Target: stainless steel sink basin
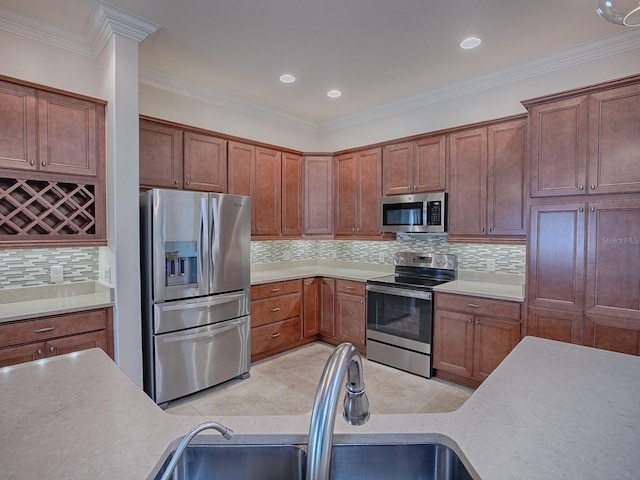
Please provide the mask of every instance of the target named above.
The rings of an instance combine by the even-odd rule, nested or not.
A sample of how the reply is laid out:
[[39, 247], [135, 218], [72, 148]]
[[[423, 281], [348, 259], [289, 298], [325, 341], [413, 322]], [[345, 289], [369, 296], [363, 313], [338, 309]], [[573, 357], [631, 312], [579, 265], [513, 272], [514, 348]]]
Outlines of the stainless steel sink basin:
[[[302, 447], [291, 445], [188, 445], [173, 474], [172, 480], [228, 479], [239, 480], [251, 480], [255, 479], [274, 480], [303, 480], [306, 463], [306, 454]], [[170, 456], [164, 463], [156, 479], [161, 477], [170, 460]]]
[[[436, 443], [425, 443], [421, 444], [334, 444], [332, 450], [330, 480], [402, 480], [406, 479], [419, 480], [472, 480], [470, 474], [454, 451], [444, 445]], [[264, 480], [304, 480], [306, 476], [306, 445], [217, 445], [192, 445], [188, 446], [174, 473], [172, 480], [226, 479], [241, 480], [257, 479]], [[166, 459], [156, 479], [160, 478], [170, 459]]]

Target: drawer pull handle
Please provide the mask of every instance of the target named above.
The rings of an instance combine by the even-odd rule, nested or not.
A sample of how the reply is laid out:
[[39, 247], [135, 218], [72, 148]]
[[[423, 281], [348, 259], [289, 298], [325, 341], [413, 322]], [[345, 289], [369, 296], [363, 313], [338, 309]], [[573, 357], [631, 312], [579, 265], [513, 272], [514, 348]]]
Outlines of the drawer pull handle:
[[273, 288], [272, 287], [271, 292], [275, 292], [280, 291], [280, 288]]
[[355, 288], [356, 287], [350, 286], [345, 287], [349, 290], [355, 290]]
[[34, 330], [35, 333], [40, 333], [47, 332], [55, 330], [56, 327], [54, 326], [50, 327], [48, 327], [37, 329]]
[[277, 308], [273, 308], [272, 307], [271, 312], [276, 312], [280, 311], [280, 307], [275, 307]]
[[480, 308], [480, 305], [471, 303], [469, 303], [468, 306], [474, 308]]
[[275, 333], [271, 335], [272, 338], [276, 338], [280, 336], [280, 333], [278, 332]]

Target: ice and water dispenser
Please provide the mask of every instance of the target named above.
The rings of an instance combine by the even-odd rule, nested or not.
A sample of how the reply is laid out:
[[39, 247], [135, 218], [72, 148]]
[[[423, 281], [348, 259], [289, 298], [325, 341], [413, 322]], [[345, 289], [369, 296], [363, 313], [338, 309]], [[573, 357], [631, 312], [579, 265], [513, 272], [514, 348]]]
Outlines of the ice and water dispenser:
[[197, 242], [193, 241], [176, 241], [172, 242], [165, 242], [165, 272], [166, 286], [186, 285], [198, 283], [198, 271], [197, 264], [198, 260], [197, 253]]

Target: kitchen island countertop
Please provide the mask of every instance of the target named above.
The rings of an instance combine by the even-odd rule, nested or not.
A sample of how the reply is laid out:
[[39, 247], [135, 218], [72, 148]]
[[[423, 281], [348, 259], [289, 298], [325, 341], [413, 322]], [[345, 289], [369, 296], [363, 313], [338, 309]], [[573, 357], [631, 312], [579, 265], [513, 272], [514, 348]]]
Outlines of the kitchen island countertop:
[[[636, 479], [640, 470], [638, 447], [640, 443], [640, 358], [601, 350], [531, 337], [526, 337], [458, 411], [443, 414], [399, 415], [372, 415], [370, 422], [362, 427], [350, 427], [340, 420], [336, 422], [335, 443], [365, 442], [444, 442], [453, 448], [477, 479], [491, 480], [524, 479]], [[128, 479], [154, 478], [161, 462], [191, 428], [205, 421], [216, 420], [232, 428], [236, 433], [230, 443], [306, 443], [310, 415], [224, 417], [174, 416], [162, 411], [99, 349], [81, 352], [0, 369], [0, 470], [3, 478]], [[195, 438], [197, 443], [227, 443], [221, 436], [204, 433]]]

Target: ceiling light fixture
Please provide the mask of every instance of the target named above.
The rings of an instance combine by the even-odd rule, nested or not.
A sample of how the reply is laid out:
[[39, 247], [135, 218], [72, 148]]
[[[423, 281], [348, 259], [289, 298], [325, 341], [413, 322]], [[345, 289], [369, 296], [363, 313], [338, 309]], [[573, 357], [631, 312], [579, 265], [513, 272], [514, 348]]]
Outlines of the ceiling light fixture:
[[342, 94], [343, 93], [338, 90], [334, 89], [327, 92], [327, 96], [334, 98], [340, 97]]
[[640, 1], [636, 0], [596, 0], [596, 12], [604, 19], [612, 23], [625, 26], [640, 26]]
[[280, 81], [287, 84], [294, 83], [296, 79], [293, 75], [289, 74], [284, 74], [280, 76]]
[[481, 43], [481, 39], [476, 37], [469, 37], [465, 39], [460, 43], [460, 47], [464, 49], [472, 49], [477, 47]]

